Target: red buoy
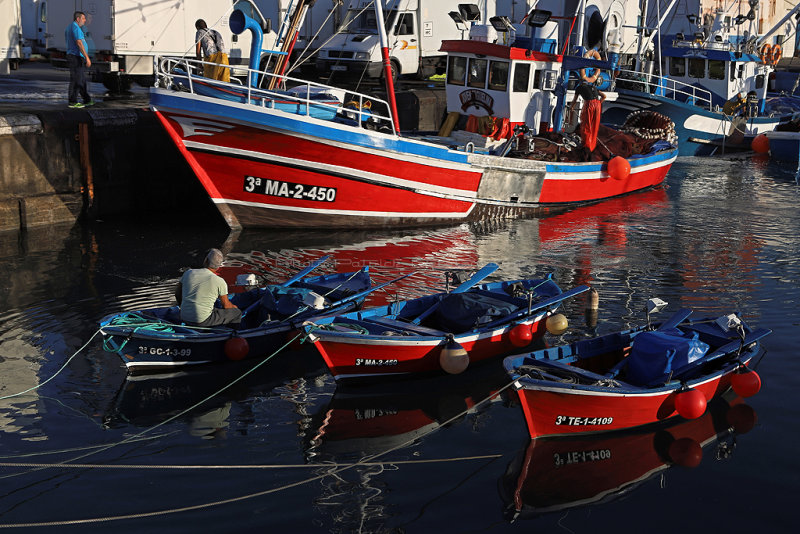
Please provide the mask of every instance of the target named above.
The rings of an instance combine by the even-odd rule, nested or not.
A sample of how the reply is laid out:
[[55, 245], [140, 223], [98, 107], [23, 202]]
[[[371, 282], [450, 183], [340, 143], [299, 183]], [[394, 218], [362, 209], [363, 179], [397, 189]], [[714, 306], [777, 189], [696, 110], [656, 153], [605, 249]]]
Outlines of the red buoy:
[[702, 447], [696, 440], [687, 437], [676, 440], [669, 445], [668, 452], [669, 456], [675, 464], [687, 467], [693, 468], [698, 466], [702, 459]]
[[616, 180], [623, 180], [628, 178], [631, 169], [630, 164], [626, 159], [620, 156], [615, 156], [608, 162], [607, 171], [610, 177]]
[[757, 153], [764, 154], [770, 151], [770, 142], [768, 137], [764, 134], [760, 134], [755, 137], [751, 143], [751, 149]]
[[509, 333], [509, 338], [512, 344], [517, 347], [524, 347], [530, 344], [533, 338], [530, 325], [526, 324], [518, 324], [511, 329]]
[[756, 372], [749, 369], [745, 366], [740, 366], [735, 373], [731, 374], [731, 386], [736, 394], [744, 398], [752, 396], [759, 392], [761, 385], [761, 381], [759, 376]]
[[689, 388], [678, 392], [675, 397], [675, 409], [680, 416], [686, 419], [695, 419], [703, 415], [706, 409], [706, 399], [702, 392], [695, 389]]
[[757, 421], [756, 411], [750, 406], [746, 404], [738, 404], [730, 408], [726, 414], [726, 420], [737, 434], [743, 434], [749, 432], [755, 425]]
[[227, 358], [234, 361], [238, 361], [244, 359], [247, 355], [249, 351], [249, 345], [246, 339], [236, 336], [234, 336], [226, 341], [224, 347], [224, 351]]

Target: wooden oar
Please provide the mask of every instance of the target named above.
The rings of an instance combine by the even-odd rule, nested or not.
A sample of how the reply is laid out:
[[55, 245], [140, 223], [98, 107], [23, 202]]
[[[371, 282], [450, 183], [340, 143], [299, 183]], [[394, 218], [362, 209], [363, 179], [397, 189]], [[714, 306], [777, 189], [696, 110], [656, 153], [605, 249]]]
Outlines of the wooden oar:
[[338, 301], [332, 302], [329, 307], [338, 306], [345, 303], [365, 297], [372, 292], [397, 282], [403, 279], [413, 275], [417, 273], [417, 271], [415, 271], [406, 274], [377, 286], [374, 286], [368, 289], [363, 291], [347, 297]]
[[291, 285], [307, 275], [317, 267], [329, 259], [331, 255], [326, 255], [313, 262], [308, 266], [291, 277], [284, 282], [278, 285], [282, 287], [287, 287]]
[[547, 308], [564, 300], [572, 297], [589, 290], [589, 286], [581, 285], [548, 299], [538, 302], [528, 310], [527, 307], [502, 318], [481, 326], [482, 329], [491, 328], [514, 320], [521, 317], [535, 314], [533, 313]]
[[690, 363], [688, 367], [673, 375], [672, 379], [677, 379], [682, 376], [685, 380], [687, 375], [708, 363], [727, 356], [732, 352], [741, 347], [751, 344], [772, 333], [772, 330], [764, 328], [758, 328], [745, 336], [744, 340], [738, 340], [730, 342], [698, 359]]
[[692, 310], [687, 308], [682, 308], [675, 313], [666, 321], [661, 324], [657, 330], [659, 331], [663, 331], [675, 328], [684, 321], [692, 314]]
[[[500, 267], [494, 263], [488, 263], [488, 264], [475, 273], [474, 275], [454, 289], [451, 293], [460, 293], [465, 292], [494, 272]], [[410, 323], [419, 325], [422, 321], [433, 313], [439, 306], [441, 304], [441, 300], [439, 300], [429, 308], [423, 312]]]

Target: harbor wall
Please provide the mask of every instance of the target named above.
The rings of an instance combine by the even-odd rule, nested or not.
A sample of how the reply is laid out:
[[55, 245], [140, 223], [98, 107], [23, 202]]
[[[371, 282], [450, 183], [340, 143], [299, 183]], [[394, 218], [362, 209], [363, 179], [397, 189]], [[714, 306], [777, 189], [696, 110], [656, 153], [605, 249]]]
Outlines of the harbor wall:
[[[0, 114], [0, 232], [25, 230], [75, 222], [82, 218], [93, 220], [120, 217], [145, 217], [149, 214], [180, 214], [188, 221], [224, 221], [202, 188], [191, 169], [161, 126], [156, 116], [146, 108], [96, 108], [52, 110]], [[402, 130], [437, 131], [445, 114], [444, 90], [419, 89], [398, 93], [398, 111]]]
[[216, 216], [216, 211], [186, 162], [163, 130], [154, 114], [145, 109], [97, 109], [42, 111], [32, 113], [13, 113], [0, 116], [0, 231], [23, 230], [77, 221], [81, 217], [100, 219], [121, 216], [142, 216], [149, 213], [192, 212], [201, 217]]

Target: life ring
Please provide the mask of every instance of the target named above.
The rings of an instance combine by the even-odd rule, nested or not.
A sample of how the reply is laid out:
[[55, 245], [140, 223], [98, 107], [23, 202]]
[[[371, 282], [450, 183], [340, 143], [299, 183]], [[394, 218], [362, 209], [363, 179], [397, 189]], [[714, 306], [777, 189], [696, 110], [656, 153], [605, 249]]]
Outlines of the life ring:
[[772, 46], [769, 44], [765, 44], [760, 50], [759, 57], [763, 63], [769, 63], [772, 53]]
[[782, 56], [782, 50], [781, 46], [776, 44], [772, 49], [772, 52], [770, 56], [770, 61], [772, 65], [777, 65]]
[[[580, 69], [580, 73], [582, 80], [588, 83], [594, 83], [598, 78], [600, 73], [600, 69], [593, 69], [595, 73], [591, 76], [587, 76], [587, 68]], [[594, 49], [590, 49], [584, 54], [584, 58], [593, 58], [597, 60], [601, 60], [600, 54]]]

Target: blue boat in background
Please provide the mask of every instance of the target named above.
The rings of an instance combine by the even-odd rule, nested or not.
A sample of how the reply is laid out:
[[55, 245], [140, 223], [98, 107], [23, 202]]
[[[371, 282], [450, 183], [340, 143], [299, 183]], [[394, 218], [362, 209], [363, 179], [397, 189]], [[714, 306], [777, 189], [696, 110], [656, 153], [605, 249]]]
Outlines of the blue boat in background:
[[[726, 18], [726, 12], [719, 10], [711, 27], [699, 26], [692, 35], [680, 33], [660, 37], [655, 55], [661, 57], [660, 66], [657, 60], [640, 62], [642, 68], [635, 70], [620, 70], [616, 80], [617, 98], [604, 103], [603, 119], [611, 123], [623, 123], [632, 112], [641, 110], [654, 111], [670, 117], [675, 124], [680, 156], [709, 155], [738, 150], [750, 150], [751, 142], [757, 135], [775, 130], [780, 125], [800, 117], [800, 98], [788, 95], [768, 97], [768, 80], [782, 54], [781, 46], [766, 42], [772, 31], [758, 37], [738, 28], [749, 17]], [[790, 16], [799, 9], [800, 5], [789, 11]]]

